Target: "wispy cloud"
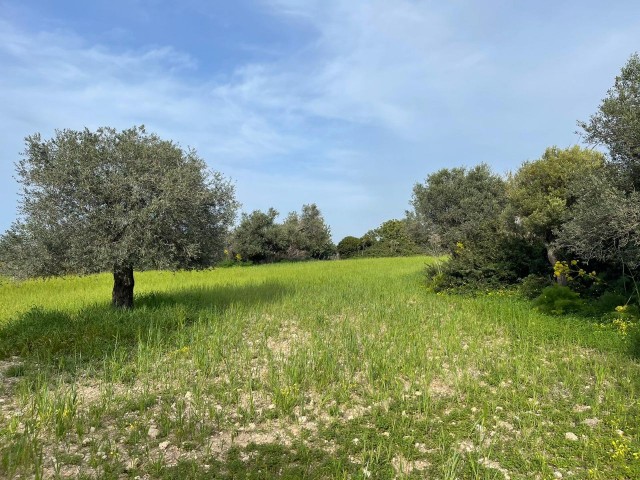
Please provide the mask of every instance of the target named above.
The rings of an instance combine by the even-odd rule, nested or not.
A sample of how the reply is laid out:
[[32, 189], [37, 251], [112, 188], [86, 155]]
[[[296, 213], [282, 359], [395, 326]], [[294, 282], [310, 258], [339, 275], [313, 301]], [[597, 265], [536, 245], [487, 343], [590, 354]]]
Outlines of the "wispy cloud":
[[[456, 39], [453, 28], [442, 14], [433, 9], [428, 3], [399, 0], [382, 0], [371, 2], [348, 2], [336, 0], [325, 2], [311, 2], [291, 0], [264, 0], [275, 15], [287, 15], [309, 24], [318, 33], [315, 41], [285, 64], [286, 70], [295, 73], [285, 78], [288, 92], [295, 91], [300, 100], [298, 104], [307, 115], [372, 125], [388, 129], [404, 137], [414, 138], [423, 134], [444, 104], [461, 93], [455, 88], [473, 71], [477, 71], [484, 58], [483, 52], [470, 43]], [[282, 64], [271, 66], [279, 72]]]
[[[12, 165], [22, 148], [21, 138], [36, 131], [51, 136], [55, 128], [96, 128], [104, 124], [124, 128], [136, 124], [144, 124], [164, 136], [196, 148], [212, 166], [232, 176], [238, 183], [238, 189], [247, 208], [267, 208], [266, 198], [283, 211], [297, 209], [304, 202], [316, 201], [322, 205], [323, 198], [365, 195], [357, 181], [349, 184], [331, 174], [332, 154], [318, 163], [324, 148], [332, 150], [331, 144], [320, 147], [320, 141], [307, 135], [314, 130], [300, 105], [304, 89], [292, 88], [302, 77], [284, 72], [280, 75], [273, 65], [246, 65], [224, 76], [209, 78], [199, 75], [197, 59], [169, 47], [124, 51], [114, 51], [102, 45], [87, 45], [81, 38], [62, 32], [28, 33], [6, 22], [0, 22], [0, 62], [5, 66], [0, 81], [0, 102], [3, 106], [3, 114], [0, 118], [0, 141], [4, 147], [0, 155], [0, 171], [5, 178], [11, 177]], [[3, 205], [15, 205], [16, 184], [11, 183], [2, 193]], [[1, 220], [4, 229], [12, 219], [12, 208], [7, 208]], [[310, 198], [308, 192], [319, 192], [317, 199]], [[296, 200], [293, 192], [306, 193]]]

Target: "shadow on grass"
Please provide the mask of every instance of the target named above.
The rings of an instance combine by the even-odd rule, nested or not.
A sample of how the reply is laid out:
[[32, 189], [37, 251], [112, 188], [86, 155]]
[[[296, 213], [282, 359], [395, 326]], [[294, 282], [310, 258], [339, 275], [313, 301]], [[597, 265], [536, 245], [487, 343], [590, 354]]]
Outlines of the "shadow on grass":
[[261, 445], [251, 444], [242, 450], [235, 448], [230, 450], [223, 462], [215, 459], [208, 461], [209, 468], [205, 469], [195, 461], [184, 460], [172, 467], [165, 467], [156, 477], [165, 480], [174, 480], [210, 478], [223, 479], [286, 479], [350, 477], [358, 475], [358, 468], [348, 460], [321, 450], [300, 445], [296, 447], [287, 447], [276, 444], [269, 444]]
[[127, 311], [115, 310], [108, 303], [88, 306], [77, 312], [68, 312], [35, 307], [11, 320], [0, 327], [0, 358], [5, 358], [13, 355], [36, 358], [40, 361], [52, 362], [65, 357], [73, 357], [82, 361], [99, 360], [118, 347], [134, 347], [141, 338], [147, 338], [150, 332], [167, 338], [174, 332], [196, 323], [217, 318], [233, 305], [243, 308], [277, 302], [289, 293], [286, 286], [277, 282], [266, 282], [259, 285], [202, 287], [165, 292], [157, 292], [136, 296], [134, 309]]

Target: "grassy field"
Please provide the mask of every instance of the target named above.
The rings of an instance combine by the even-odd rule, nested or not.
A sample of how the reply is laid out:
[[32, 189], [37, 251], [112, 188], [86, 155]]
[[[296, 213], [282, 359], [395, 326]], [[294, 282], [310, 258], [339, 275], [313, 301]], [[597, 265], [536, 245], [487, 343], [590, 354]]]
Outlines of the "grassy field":
[[534, 312], [527, 301], [505, 293], [473, 298], [430, 294], [425, 288], [422, 273], [429, 257], [287, 264], [186, 273], [149, 272], [136, 274], [137, 308], [130, 312], [115, 312], [109, 306], [111, 279], [108, 275], [0, 284], [0, 478], [333, 478], [534, 479], [561, 478], [599, 479], [640, 478], [640, 362], [631, 353], [624, 331], [580, 318], [552, 318]]

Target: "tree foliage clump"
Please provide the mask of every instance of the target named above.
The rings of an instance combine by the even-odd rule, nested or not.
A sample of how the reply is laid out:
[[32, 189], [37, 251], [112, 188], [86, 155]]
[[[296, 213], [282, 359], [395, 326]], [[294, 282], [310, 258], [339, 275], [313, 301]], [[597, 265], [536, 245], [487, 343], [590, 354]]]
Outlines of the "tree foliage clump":
[[606, 171], [601, 175], [591, 175], [578, 182], [576, 189], [578, 199], [567, 221], [558, 232], [558, 244], [586, 261], [596, 261], [603, 262], [618, 270], [624, 279], [629, 277], [639, 303], [640, 297], [637, 283], [640, 271], [640, 203], [640, 57], [636, 52], [626, 63], [594, 115], [586, 122], [578, 122], [588, 143], [607, 147], [609, 154]]
[[264, 263], [276, 261], [281, 255], [285, 247], [285, 242], [283, 232], [280, 226], [275, 222], [279, 214], [275, 209], [271, 208], [266, 213], [258, 210], [248, 213], [243, 213], [239, 224], [234, 231], [232, 235], [232, 249], [234, 253], [244, 260], [254, 263]]
[[640, 191], [640, 56], [635, 52], [622, 68], [620, 74], [615, 78], [614, 85], [607, 93], [598, 110], [588, 121], [579, 121], [578, 124], [582, 131], [584, 139], [588, 144], [605, 146], [608, 150], [610, 163], [614, 165], [627, 189]]
[[386, 257], [416, 255], [422, 252], [417, 244], [412, 240], [407, 229], [407, 223], [403, 220], [393, 219], [384, 222], [376, 229], [367, 232], [361, 242], [364, 246], [363, 251], [363, 256], [374, 257]]
[[559, 231], [557, 244], [586, 262], [595, 261], [617, 267], [624, 274], [634, 276], [640, 267], [640, 192], [626, 192], [607, 176], [588, 176], [580, 185], [580, 196], [572, 210], [570, 216]]
[[143, 126], [122, 131], [106, 128], [90, 131], [58, 130], [53, 138], [45, 140], [38, 134], [26, 137], [26, 150], [17, 165], [17, 175], [23, 191], [19, 218], [1, 239], [2, 265], [6, 273], [15, 277], [24, 277], [111, 271], [115, 277], [112, 302], [116, 307], [133, 307], [134, 269], [165, 268], [193, 268], [211, 265], [222, 253], [224, 237], [235, 216], [237, 205], [233, 186], [219, 173], [209, 171], [204, 161], [192, 150], [185, 151], [172, 142], [146, 132]]
[[332, 241], [330, 228], [326, 223], [321, 213], [316, 204], [303, 205], [300, 215], [295, 212], [290, 213], [284, 223], [285, 231], [289, 246], [294, 251], [288, 255], [294, 258], [302, 252], [302, 258], [323, 259], [327, 259], [335, 253], [335, 246]]
[[254, 263], [268, 263], [286, 260], [329, 259], [335, 252], [335, 247], [331, 239], [330, 229], [317, 206], [313, 204], [303, 205], [301, 213], [290, 212], [282, 223], [277, 223], [278, 212], [272, 208], [265, 213], [257, 210], [249, 214], [243, 214], [240, 222], [232, 234], [230, 240], [230, 250], [242, 260]]
[[412, 203], [415, 214], [440, 242], [440, 246], [452, 253], [457, 243], [461, 242], [467, 245], [484, 245], [492, 241], [499, 226], [500, 216], [506, 205], [506, 184], [503, 178], [493, 173], [487, 164], [482, 164], [469, 169], [465, 168], [442, 169], [428, 176], [424, 183], [414, 185]]
[[566, 149], [560, 149], [554, 146], [546, 149], [540, 159], [524, 163], [510, 179], [508, 186], [508, 206], [505, 212], [514, 232], [544, 244], [551, 268], [559, 260], [557, 252], [556, 233], [566, 220], [569, 210], [576, 201], [576, 195], [572, 187], [578, 181], [586, 176], [597, 175], [604, 165], [604, 156], [599, 152], [574, 146]]
[[352, 236], [346, 236], [339, 242], [336, 248], [339, 255], [341, 259], [351, 258], [357, 256], [361, 248], [361, 242], [360, 238]]
[[513, 282], [521, 275], [527, 275], [530, 270], [537, 270], [536, 251], [540, 248], [537, 243], [524, 241], [504, 228], [503, 213], [507, 206], [507, 182], [484, 164], [469, 169], [463, 168], [442, 169], [428, 176], [424, 184], [416, 184], [413, 191], [412, 203], [414, 210], [411, 214], [414, 221], [422, 222], [422, 233], [440, 241], [438, 246], [450, 256], [447, 264], [430, 266], [428, 274], [432, 277], [431, 286], [437, 290], [450, 289], [473, 289]]
[[408, 228], [408, 224], [406, 220], [393, 219], [384, 222], [377, 228], [369, 231], [360, 238], [351, 236], [347, 236], [340, 241], [338, 245], [338, 251], [341, 258], [348, 258], [357, 256], [362, 257], [391, 257], [417, 255], [425, 251], [414, 241]]

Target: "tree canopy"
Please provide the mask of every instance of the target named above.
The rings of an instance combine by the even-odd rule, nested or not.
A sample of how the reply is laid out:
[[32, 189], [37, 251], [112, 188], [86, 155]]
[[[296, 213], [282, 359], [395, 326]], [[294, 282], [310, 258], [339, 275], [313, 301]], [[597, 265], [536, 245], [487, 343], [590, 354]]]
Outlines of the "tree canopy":
[[572, 187], [579, 179], [592, 174], [603, 168], [605, 156], [599, 152], [574, 146], [566, 149], [555, 147], [548, 147], [540, 159], [524, 163], [512, 178], [508, 186], [508, 201], [507, 214], [518, 223], [525, 234], [536, 237], [545, 244], [549, 261], [553, 266], [557, 260], [553, 245], [556, 235], [556, 230], [560, 228], [566, 220], [569, 208], [575, 201], [575, 194]]
[[486, 236], [491, 236], [495, 231], [499, 216], [506, 203], [506, 192], [505, 181], [499, 176], [493, 173], [485, 163], [469, 169], [464, 168], [442, 169], [428, 176], [423, 185], [419, 183], [414, 186], [412, 202], [416, 215], [440, 240], [442, 247], [453, 249], [458, 242], [469, 243], [483, 242]]
[[271, 208], [266, 212], [256, 210], [249, 214], [243, 214], [241, 221], [231, 236], [231, 249], [243, 259], [255, 263], [264, 263], [285, 260], [324, 259], [329, 258], [335, 251], [335, 247], [332, 242], [329, 228], [316, 204], [303, 205], [301, 212], [290, 212], [282, 224], [275, 222], [279, 214], [275, 209]]
[[243, 260], [255, 263], [271, 262], [277, 260], [281, 255], [285, 248], [285, 242], [281, 228], [275, 221], [279, 214], [275, 209], [271, 208], [266, 212], [256, 210], [248, 214], [243, 212], [239, 225], [236, 228], [233, 233], [231, 242], [233, 251], [237, 253]]
[[640, 189], [640, 56], [635, 52], [622, 68], [620, 73], [616, 78], [613, 86], [602, 101], [597, 112], [591, 116], [588, 121], [579, 121], [578, 125], [583, 131], [585, 141], [590, 144], [603, 145], [608, 148], [611, 161], [617, 165], [630, 182], [630, 186], [636, 189]]

